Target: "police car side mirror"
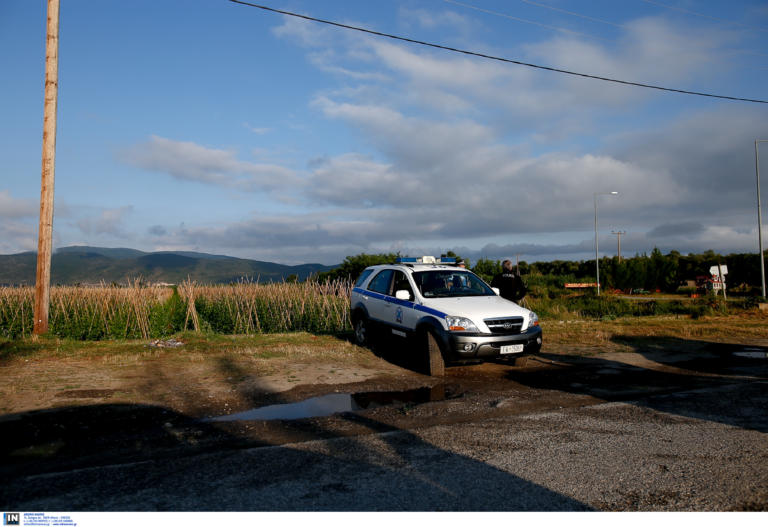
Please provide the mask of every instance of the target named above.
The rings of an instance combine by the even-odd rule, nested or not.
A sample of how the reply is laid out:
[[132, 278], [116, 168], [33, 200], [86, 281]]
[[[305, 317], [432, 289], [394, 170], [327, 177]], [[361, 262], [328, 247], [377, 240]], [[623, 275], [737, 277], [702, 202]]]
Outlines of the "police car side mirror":
[[490, 288], [492, 289], [497, 296], [500, 296], [500, 289], [495, 287]]
[[395, 294], [396, 298], [400, 300], [410, 300], [410, 293], [406, 290], [397, 290]]

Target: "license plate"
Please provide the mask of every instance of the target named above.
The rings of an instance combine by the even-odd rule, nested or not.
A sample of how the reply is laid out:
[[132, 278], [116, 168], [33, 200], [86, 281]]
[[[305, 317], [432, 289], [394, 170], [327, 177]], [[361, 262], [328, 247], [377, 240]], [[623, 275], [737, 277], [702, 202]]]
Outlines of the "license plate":
[[513, 345], [502, 345], [500, 349], [500, 354], [520, 353], [523, 352], [524, 346], [523, 344], [517, 344]]

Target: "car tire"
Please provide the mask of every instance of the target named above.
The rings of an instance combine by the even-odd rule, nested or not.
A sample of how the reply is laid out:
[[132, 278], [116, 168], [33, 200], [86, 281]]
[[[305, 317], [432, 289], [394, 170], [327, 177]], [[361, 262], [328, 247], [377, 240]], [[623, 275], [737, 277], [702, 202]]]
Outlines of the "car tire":
[[360, 346], [367, 346], [370, 341], [370, 325], [366, 316], [365, 315], [361, 315], [356, 318], [354, 325], [354, 333], [355, 343]]
[[426, 334], [426, 373], [431, 376], [438, 377], [443, 377], [445, 373], [445, 364], [438, 340], [433, 331], [427, 329]]

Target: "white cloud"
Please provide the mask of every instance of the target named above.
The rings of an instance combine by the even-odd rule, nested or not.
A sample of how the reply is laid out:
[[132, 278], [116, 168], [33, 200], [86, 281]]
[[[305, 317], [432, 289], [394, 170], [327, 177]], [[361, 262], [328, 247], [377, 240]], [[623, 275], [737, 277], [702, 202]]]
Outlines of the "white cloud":
[[0, 218], [26, 218], [38, 216], [39, 211], [39, 203], [31, 200], [17, 198], [13, 198], [9, 190], [0, 190]]
[[257, 135], [263, 135], [269, 132], [270, 130], [269, 128], [265, 127], [255, 127], [251, 125], [248, 123], [243, 123], [244, 127], [253, 133]]
[[37, 250], [37, 226], [19, 221], [4, 219], [0, 222], [0, 254], [7, 254]]
[[293, 40], [306, 47], [328, 46], [333, 40], [334, 32], [331, 28], [310, 21], [288, 16], [283, 16], [283, 24], [272, 29], [273, 34], [281, 38], [288, 38]]
[[76, 221], [75, 225], [81, 233], [87, 236], [106, 236], [120, 238], [126, 238], [129, 236], [126, 228], [126, 217], [133, 212], [133, 206], [125, 206], [113, 209], [104, 209], [95, 217], [86, 217]]
[[[258, 163], [244, 159], [238, 151], [155, 136], [122, 152], [122, 160], [141, 169], [168, 175], [175, 179], [249, 192], [277, 192], [284, 212], [213, 224], [206, 222], [178, 228], [156, 224], [146, 228], [147, 241], [156, 247], [207, 250], [273, 260], [338, 262], [347, 254], [385, 250], [442, 251], [460, 245], [465, 256], [505, 257], [519, 252], [538, 256], [587, 255], [592, 250], [593, 192], [617, 190], [618, 197], [600, 197], [601, 245], [612, 246], [611, 227], [629, 231], [621, 245], [628, 251], [648, 251], [654, 246], [688, 249], [745, 247], [753, 233], [746, 181], [752, 179], [751, 137], [761, 134], [763, 115], [740, 107], [691, 113], [677, 119], [677, 109], [643, 115], [643, 125], [631, 120], [658, 99], [658, 92], [608, 84], [359, 35], [288, 17], [272, 33], [304, 47], [310, 67], [326, 74], [330, 84], [307, 96], [319, 116], [349, 128], [353, 147], [333, 144], [330, 154], [308, 150], [309, 166], [302, 174], [274, 162]], [[723, 69], [722, 51], [735, 42], [734, 34], [723, 31], [693, 31], [652, 18], [629, 21], [616, 43], [596, 43], [560, 36], [514, 48], [490, 50], [481, 41], [466, 40], [480, 27], [475, 18], [444, 10], [401, 9], [398, 23], [415, 25], [425, 32], [448, 27], [468, 48], [488, 50], [490, 54], [600, 75], [655, 83], [689, 85]], [[121, 237], [129, 209], [121, 208], [74, 222], [84, 234]], [[260, 136], [276, 129], [243, 124]], [[642, 127], [645, 131], [615, 136], [615, 130]], [[270, 153], [251, 147], [250, 154], [264, 160]]]
[[123, 162], [149, 171], [165, 173], [179, 180], [190, 181], [236, 189], [246, 192], [268, 191], [297, 181], [295, 173], [291, 170], [278, 165], [254, 163], [238, 160], [234, 151], [209, 148], [192, 142], [177, 141], [152, 135], [149, 140], [122, 151], [120, 157]]
[[414, 25], [427, 29], [446, 28], [465, 32], [473, 28], [476, 24], [472, 23], [470, 19], [453, 11], [431, 11], [424, 9], [413, 9], [401, 7], [398, 13], [402, 23], [407, 26]]

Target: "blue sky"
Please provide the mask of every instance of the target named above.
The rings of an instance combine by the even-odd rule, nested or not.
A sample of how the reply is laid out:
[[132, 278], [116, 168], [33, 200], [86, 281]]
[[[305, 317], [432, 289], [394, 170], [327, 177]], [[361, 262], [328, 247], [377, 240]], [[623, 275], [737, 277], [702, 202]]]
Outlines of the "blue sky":
[[[351, 253], [399, 251], [413, 256], [454, 250], [471, 259], [515, 257], [528, 261], [594, 257], [594, 192], [619, 191], [619, 196], [599, 196], [601, 254], [615, 254], [617, 238], [610, 231], [623, 231], [622, 252], [681, 251], [757, 252], [754, 139], [768, 139], [768, 105], [712, 99], [611, 84], [462, 55], [322, 25], [220, 0], [62, 0], [61, 13], [54, 247], [89, 245], [157, 250], [194, 250], [291, 264], [310, 262], [335, 264]], [[768, 5], [759, 1], [653, 0], [378, 0], [280, 0], [268, 6], [383, 32], [525, 62], [636, 82], [745, 98], [768, 100]], [[46, 9], [45, 0], [1, 0], [0, 17], [0, 254], [36, 250], [40, 181]]]

